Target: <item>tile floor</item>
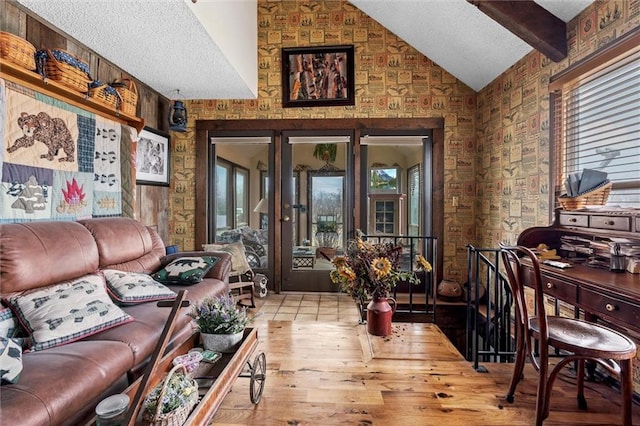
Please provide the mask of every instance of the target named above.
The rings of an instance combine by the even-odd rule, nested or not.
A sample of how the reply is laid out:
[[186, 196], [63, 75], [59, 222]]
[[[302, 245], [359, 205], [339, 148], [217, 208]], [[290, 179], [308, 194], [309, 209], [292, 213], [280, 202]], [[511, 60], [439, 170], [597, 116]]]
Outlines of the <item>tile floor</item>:
[[309, 293], [288, 292], [279, 294], [269, 293], [264, 299], [257, 299], [257, 312], [256, 321], [282, 320], [287, 321], [310, 321], [358, 323], [359, 315], [356, 303], [348, 295], [336, 293]]

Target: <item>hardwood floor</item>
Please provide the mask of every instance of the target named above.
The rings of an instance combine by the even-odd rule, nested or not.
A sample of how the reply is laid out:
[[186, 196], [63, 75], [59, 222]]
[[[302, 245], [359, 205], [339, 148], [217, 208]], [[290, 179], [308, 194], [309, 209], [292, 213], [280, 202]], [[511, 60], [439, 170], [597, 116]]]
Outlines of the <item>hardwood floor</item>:
[[[260, 300], [253, 326], [258, 328], [260, 344], [252, 357], [264, 351], [267, 361], [267, 377], [261, 401], [255, 406], [249, 400], [249, 379], [239, 377], [213, 420], [214, 425], [516, 425], [533, 425], [535, 398], [535, 373], [529, 367], [511, 405], [504, 398], [512, 368], [509, 364], [485, 364], [489, 373], [477, 373], [434, 324], [394, 323], [392, 335], [385, 338], [367, 335], [364, 325], [359, 325], [357, 311], [353, 303], [353, 316], [347, 304], [340, 305], [334, 294], [325, 298], [324, 315], [329, 315], [329, 299], [334, 298], [337, 302], [330, 308], [336, 311], [335, 319], [330, 320], [317, 314], [313, 320], [311, 302], [316, 299], [319, 311], [323, 295], [292, 294], [288, 295], [272, 295]], [[574, 378], [570, 370], [556, 380], [550, 415], [544, 425], [615, 425], [620, 423], [619, 394], [602, 384], [587, 383], [586, 395], [590, 410], [585, 412], [578, 410], [575, 403]], [[285, 320], [277, 319], [278, 312], [285, 306], [289, 312], [296, 306], [300, 308]], [[634, 406], [634, 424], [640, 424], [640, 407]]]

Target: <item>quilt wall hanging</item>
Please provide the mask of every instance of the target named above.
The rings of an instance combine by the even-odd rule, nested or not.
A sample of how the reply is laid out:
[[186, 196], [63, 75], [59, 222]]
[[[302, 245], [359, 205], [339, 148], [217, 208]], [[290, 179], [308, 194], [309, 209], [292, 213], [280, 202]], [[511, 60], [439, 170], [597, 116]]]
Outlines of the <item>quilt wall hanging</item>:
[[0, 113], [4, 124], [0, 130], [0, 139], [4, 142], [0, 154], [0, 222], [12, 222], [32, 220], [75, 220], [88, 217], [119, 216], [123, 214], [123, 200], [127, 206], [134, 191], [131, 177], [132, 169], [130, 164], [137, 134], [133, 128], [102, 117], [11, 82], [0, 79]]

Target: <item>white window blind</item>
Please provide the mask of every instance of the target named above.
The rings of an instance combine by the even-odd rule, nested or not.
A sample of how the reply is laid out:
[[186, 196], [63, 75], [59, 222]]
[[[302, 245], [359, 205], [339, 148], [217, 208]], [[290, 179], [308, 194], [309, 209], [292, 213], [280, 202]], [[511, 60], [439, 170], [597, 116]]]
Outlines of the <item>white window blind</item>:
[[608, 172], [608, 178], [614, 183], [607, 205], [619, 205], [623, 207], [640, 207], [640, 50], [600, 70], [572, 87], [563, 89], [563, 138], [564, 142], [563, 163], [563, 173], [565, 177], [574, 172], [579, 172], [587, 168]]

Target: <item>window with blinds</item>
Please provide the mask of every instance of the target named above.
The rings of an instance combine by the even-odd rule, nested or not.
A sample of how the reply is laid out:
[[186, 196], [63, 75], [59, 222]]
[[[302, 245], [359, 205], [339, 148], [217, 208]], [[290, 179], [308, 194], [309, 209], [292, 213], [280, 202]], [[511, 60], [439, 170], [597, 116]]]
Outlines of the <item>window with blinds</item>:
[[576, 79], [579, 82], [563, 86], [561, 96], [557, 97], [562, 109], [562, 126], [561, 137], [562, 145], [560, 149], [562, 179], [566, 178], [569, 174], [587, 169], [594, 169], [606, 172], [613, 185], [607, 205], [626, 207], [640, 207], [640, 50], [626, 55], [585, 78]]

